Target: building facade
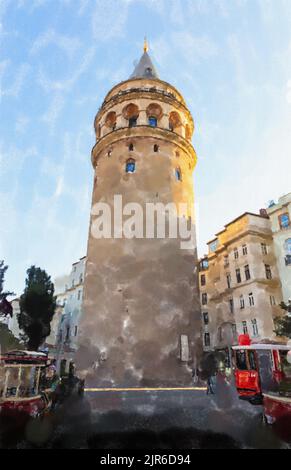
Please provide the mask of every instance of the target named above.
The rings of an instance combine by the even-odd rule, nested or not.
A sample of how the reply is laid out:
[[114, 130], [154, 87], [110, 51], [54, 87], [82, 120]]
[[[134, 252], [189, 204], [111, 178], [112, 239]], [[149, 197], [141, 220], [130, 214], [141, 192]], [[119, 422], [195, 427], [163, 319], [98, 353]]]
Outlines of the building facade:
[[0, 316], [0, 321], [3, 325], [4, 323], [14, 336], [15, 338], [20, 339], [21, 333], [18, 322], [18, 316], [20, 312], [20, 309], [19, 298], [16, 298], [11, 301], [11, 305], [13, 310], [13, 314], [11, 318], [10, 315], [6, 316], [8, 317]]
[[144, 214], [146, 204], [173, 203], [176, 208], [180, 202], [186, 204], [187, 208], [178, 212], [178, 218], [190, 222], [191, 228], [195, 229], [195, 221], [192, 214], [194, 200], [192, 175], [196, 162], [196, 156], [191, 140], [194, 129], [193, 119], [181, 94], [172, 86], [159, 78], [145, 46], [144, 54], [130, 78], [114, 87], [107, 95], [95, 119], [96, 143], [92, 151], [92, 162], [94, 170], [94, 182], [84, 290], [84, 311], [80, 324], [79, 346], [77, 356], [77, 367], [89, 386], [124, 386], [176, 384], [187, 384], [191, 382], [191, 366], [200, 349], [200, 321], [196, 246], [182, 250], [179, 238], [160, 237], [145, 238], [146, 223], [143, 218], [142, 236], [123, 237], [124, 233], [110, 231], [108, 238], [96, 238], [94, 231], [96, 216], [95, 203], [106, 202], [114, 214], [114, 200], [116, 195], [122, 196], [123, 205], [132, 203], [142, 208]]
[[271, 221], [272, 230], [273, 234], [274, 246], [280, 278], [282, 286], [282, 292], [283, 296], [282, 299], [287, 305], [291, 297], [291, 193], [290, 193], [280, 198], [277, 204], [271, 203], [267, 211]]
[[208, 255], [200, 260], [200, 270], [199, 277], [204, 350], [223, 349], [237, 343], [239, 334], [248, 334], [253, 340], [275, 339], [273, 317], [283, 314], [279, 305], [282, 298], [281, 286], [276, 261], [272, 236], [271, 223], [264, 210], [261, 215], [246, 213], [230, 223], [208, 243]]
[[62, 278], [62, 281], [56, 290], [57, 302], [56, 311], [51, 324], [51, 334], [46, 340], [45, 346], [49, 349], [50, 355], [56, 359], [57, 363], [57, 368], [61, 373], [68, 372], [71, 363], [74, 363], [74, 355], [76, 350], [79, 324], [82, 313], [83, 290], [85, 267], [86, 257], [83, 257], [72, 265], [72, 269], [70, 275]]

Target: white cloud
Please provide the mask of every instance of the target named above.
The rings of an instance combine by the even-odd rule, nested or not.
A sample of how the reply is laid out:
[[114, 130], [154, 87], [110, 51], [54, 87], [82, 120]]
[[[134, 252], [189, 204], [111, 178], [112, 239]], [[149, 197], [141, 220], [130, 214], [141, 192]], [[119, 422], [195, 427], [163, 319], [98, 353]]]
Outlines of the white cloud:
[[17, 119], [15, 124], [15, 128], [16, 132], [21, 134], [25, 133], [25, 132], [30, 121], [29, 117], [24, 115], [19, 115]]
[[30, 51], [31, 54], [35, 54], [37, 53], [49, 45], [53, 44], [60, 48], [66, 53], [68, 57], [72, 58], [81, 45], [79, 38], [63, 35], [58, 33], [52, 29], [49, 29], [48, 31], [40, 35], [34, 42]]
[[49, 127], [50, 128], [50, 132], [53, 133], [55, 129], [56, 122], [64, 107], [64, 105], [65, 101], [63, 96], [59, 94], [58, 94], [54, 96], [46, 113], [42, 116], [41, 120], [46, 123]]
[[[15, 74], [15, 75], [14, 79], [10, 85], [5, 88], [3, 88], [0, 92], [0, 96], [18, 97], [23, 86], [26, 78], [30, 70], [30, 66], [28, 64], [24, 63], [19, 66]], [[4, 73], [7, 68], [8, 62], [8, 61], [4, 61], [4, 63], [2, 62]]]
[[85, 12], [89, 4], [89, 0], [79, 0], [80, 6], [79, 4], [78, 14], [81, 15]]
[[95, 0], [95, 6], [92, 18], [92, 31], [94, 40], [105, 41], [118, 37], [123, 36], [125, 32], [125, 27], [128, 14], [128, 7], [134, 0]]
[[181, 32], [176, 32], [172, 34], [172, 41], [173, 45], [177, 47], [188, 63], [193, 64], [198, 63], [202, 60], [206, 60], [211, 57], [216, 55], [218, 51], [218, 47], [211, 38], [206, 35], [197, 36], [187, 31]]
[[63, 192], [64, 188], [64, 175], [59, 175], [57, 181], [55, 192], [54, 194], [54, 198], [59, 198]]
[[3, 140], [0, 143], [0, 177], [7, 174], [9, 172], [13, 173], [13, 177], [17, 177], [18, 171], [20, 171], [23, 166], [26, 159], [31, 159], [38, 156], [38, 151], [36, 146], [34, 145], [24, 148], [19, 148], [14, 145], [6, 146]]
[[71, 90], [74, 85], [78, 80], [82, 74], [86, 72], [92, 61], [95, 55], [96, 51], [95, 45], [87, 51], [87, 52], [84, 56], [79, 66], [75, 68], [74, 73], [70, 75], [70, 78], [63, 79], [53, 80], [46, 76], [43, 70], [39, 71], [38, 79], [37, 80], [40, 85], [46, 92], [55, 91], [62, 91], [67, 92]]
[[291, 80], [288, 80], [287, 84], [287, 88], [286, 99], [288, 104], [291, 104]]

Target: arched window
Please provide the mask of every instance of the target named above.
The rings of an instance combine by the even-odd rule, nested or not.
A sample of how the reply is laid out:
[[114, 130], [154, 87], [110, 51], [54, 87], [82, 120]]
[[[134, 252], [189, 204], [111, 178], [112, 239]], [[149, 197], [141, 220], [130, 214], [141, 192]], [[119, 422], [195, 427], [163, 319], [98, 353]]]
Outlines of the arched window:
[[122, 112], [123, 116], [128, 122], [129, 127], [136, 127], [139, 115], [139, 110], [138, 106], [132, 103], [130, 103], [124, 108]]
[[179, 113], [175, 111], [174, 111], [170, 113], [169, 118], [169, 128], [172, 132], [173, 131], [179, 127], [181, 126], [181, 119]]
[[284, 245], [285, 251], [285, 252], [287, 255], [291, 255], [291, 238], [290, 238], [286, 240]]
[[189, 125], [190, 124], [186, 124], [185, 131], [185, 136], [187, 140], [191, 140], [192, 135], [191, 134], [191, 129]]
[[126, 173], [134, 173], [136, 168], [135, 161], [132, 159], [131, 159], [126, 162], [126, 168], [125, 166]]
[[177, 181], [182, 181], [182, 176], [180, 168], [176, 168], [175, 171], [175, 176]]
[[114, 130], [116, 127], [116, 113], [113, 111], [112, 111], [108, 113], [105, 120], [105, 124], [109, 129]]
[[159, 147], [156, 143], [154, 146], [154, 152], [158, 153], [157, 152], [159, 151]]
[[162, 117], [163, 112], [161, 106], [157, 103], [152, 103], [147, 107], [146, 112], [148, 120], [148, 125], [152, 127], [157, 127], [159, 119]]
[[147, 68], [146, 68], [145, 72], [146, 76], [150, 77], [151, 76], [153, 75], [152, 70], [153, 69], [149, 67]]
[[151, 115], [148, 119], [148, 122], [151, 127], [157, 127], [157, 125], [158, 121], [156, 117], [152, 116]]
[[130, 128], [138, 126], [137, 125], [137, 116], [132, 116], [134, 117], [129, 118], [128, 123], [129, 121], [129, 126]]

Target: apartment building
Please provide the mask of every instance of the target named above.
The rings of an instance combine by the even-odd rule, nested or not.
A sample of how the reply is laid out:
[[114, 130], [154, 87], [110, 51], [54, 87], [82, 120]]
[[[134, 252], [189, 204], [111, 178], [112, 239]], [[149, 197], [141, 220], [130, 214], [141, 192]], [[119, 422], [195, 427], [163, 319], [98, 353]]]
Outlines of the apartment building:
[[266, 212], [262, 210], [260, 214], [245, 213], [226, 225], [208, 244], [208, 254], [200, 260], [200, 266], [199, 279], [204, 350], [224, 349], [236, 343], [239, 334], [249, 334], [251, 338], [257, 341], [274, 338], [274, 317], [283, 313], [279, 305], [282, 299], [282, 293], [273, 245], [271, 223]]
[[282, 286], [283, 300], [287, 305], [291, 297], [291, 192], [279, 199], [278, 203], [271, 202], [267, 212], [270, 218], [272, 231], [273, 233], [274, 246], [280, 278]]

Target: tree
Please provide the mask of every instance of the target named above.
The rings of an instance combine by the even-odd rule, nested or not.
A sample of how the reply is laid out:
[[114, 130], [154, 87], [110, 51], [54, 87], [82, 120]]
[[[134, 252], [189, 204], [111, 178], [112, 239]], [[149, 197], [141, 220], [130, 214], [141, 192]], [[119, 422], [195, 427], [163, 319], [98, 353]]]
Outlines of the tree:
[[5, 274], [8, 268], [8, 266], [4, 264], [4, 260], [0, 260], [0, 316], [6, 316], [10, 315], [12, 318], [13, 314], [13, 310], [12, 307], [10, 303], [7, 299], [8, 296], [14, 295], [14, 293], [12, 292], [7, 291], [3, 291], [4, 281]]
[[43, 343], [45, 339], [50, 333], [50, 323], [54, 315], [56, 304], [56, 299], [54, 295], [54, 286], [49, 275], [43, 270], [32, 265], [27, 271], [26, 286], [24, 292], [20, 298], [20, 312], [18, 316], [19, 326], [24, 332], [27, 338], [27, 345], [29, 349], [36, 350]]
[[283, 302], [280, 305], [282, 309], [286, 312], [284, 316], [283, 317], [275, 318], [274, 323], [275, 321], [275, 330], [274, 330], [277, 336], [290, 338], [291, 340], [291, 302], [289, 301], [288, 305]]
[[23, 348], [23, 345], [20, 340], [18, 340], [8, 328], [8, 326], [4, 324], [0, 323], [0, 336], [1, 354], [15, 349], [19, 349]]

